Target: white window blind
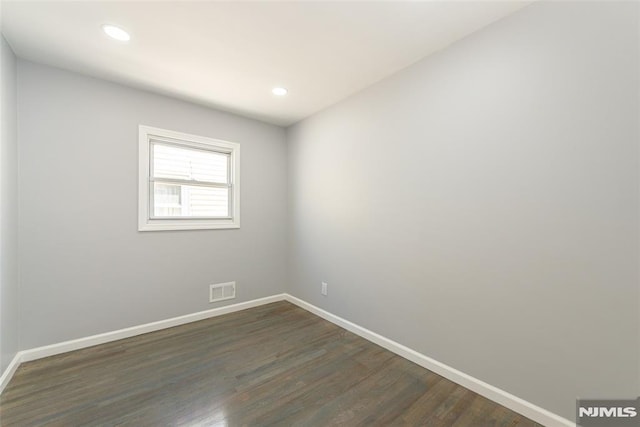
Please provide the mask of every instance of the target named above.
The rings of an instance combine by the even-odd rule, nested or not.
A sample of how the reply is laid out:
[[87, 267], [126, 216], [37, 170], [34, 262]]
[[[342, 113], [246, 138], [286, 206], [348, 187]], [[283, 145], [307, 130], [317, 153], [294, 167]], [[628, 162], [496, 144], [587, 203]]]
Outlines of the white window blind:
[[229, 183], [229, 154], [169, 145], [161, 143], [153, 143], [154, 177], [159, 178], [190, 180], [205, 182], [226, 184]]

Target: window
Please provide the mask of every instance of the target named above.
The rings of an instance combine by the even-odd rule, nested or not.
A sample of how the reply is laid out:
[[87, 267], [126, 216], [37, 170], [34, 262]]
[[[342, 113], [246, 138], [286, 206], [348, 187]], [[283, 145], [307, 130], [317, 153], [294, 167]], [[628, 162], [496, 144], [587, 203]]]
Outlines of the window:
[[239, 228], [239, 164], [240, 148], [239, 144], [140, 125], [139, 130], [139, 231], [232, 228]]

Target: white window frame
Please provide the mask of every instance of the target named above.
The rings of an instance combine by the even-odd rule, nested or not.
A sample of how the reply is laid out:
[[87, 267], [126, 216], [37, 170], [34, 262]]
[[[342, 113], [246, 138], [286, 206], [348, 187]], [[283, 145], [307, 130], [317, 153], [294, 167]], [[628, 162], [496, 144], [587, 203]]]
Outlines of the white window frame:
[[[218, 229], [227, 229], [240, 228], [240, 144], [236, 143], [143, 125], [139, 125], [139, 156], [138, 231], [181, 230]], [[164, 143], [191, 148], [196, 148], [229, 154], [230, 158], [229, 184], [231, 189], [230, 218], [185, 218], [181, 217], [171, 218], [153, 219], [152, 194], [153, 177], [151, 177], [151, 146], [152, 142]]]

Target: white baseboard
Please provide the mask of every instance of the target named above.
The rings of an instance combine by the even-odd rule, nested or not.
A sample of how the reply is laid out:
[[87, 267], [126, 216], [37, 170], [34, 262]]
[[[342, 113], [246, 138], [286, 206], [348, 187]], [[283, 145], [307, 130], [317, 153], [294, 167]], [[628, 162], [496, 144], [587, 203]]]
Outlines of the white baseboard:
[[26, 362], [46, 357], [114, 341], [164, 329], [214, 317], [255, 307], [274, 302], [285, 300], [285, 294], [280, 294], [267, 297], [194, 313], [114, 331], [45, 346], [23, 351], [22, 358], [22, 362]]
[[22, 352], [18, 352], [14, 357], [0, 377], [0, 395], [4, 389], [11, 379], [18, 368], [22, 361]]
[[21, 351], [17, 353], [11, 363], [0, 378], [0, 394], [4, 389], [21, 363], [89, 347], [164, 329], [214, 317], [251, 308], [270, 303], [285, 300], [285, 293], [271, 296], [190, 314], [154, 322], [118, 330], [91, 336]]
[[548, 427], [576, 427], [574, 423], [509, 393], [464, 373], [405, 346], [288, 294], [279, 294], [271, 296], [172, 318], [123, 329], [18, 352], [0, 378], [0, 394], [2, 392], [21, 363], [139, 335], [247, 309], [279, 301], [286, 300], [308, 311], [390, 351], [473, 391], [526, 417]]
[[289, 294], [285, 294], [286, 300], [306, 310], [386, 349], [396, 354], [444, 377], [454, 382], [518, 413], [536, 422], [548, 427], [576, 427], [575, 423], [507, 392], [444, 364], [394, 341], [315, 306]]

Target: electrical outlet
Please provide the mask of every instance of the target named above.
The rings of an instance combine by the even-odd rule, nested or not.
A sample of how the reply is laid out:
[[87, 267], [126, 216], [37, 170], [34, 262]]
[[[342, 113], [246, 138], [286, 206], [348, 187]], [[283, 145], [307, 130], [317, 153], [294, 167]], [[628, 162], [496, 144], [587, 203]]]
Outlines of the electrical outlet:
[[328, 286], [326, 282], [322, 282], [321, 287], [321, 294], [325, 296], [329, 295], [328, 294]]

